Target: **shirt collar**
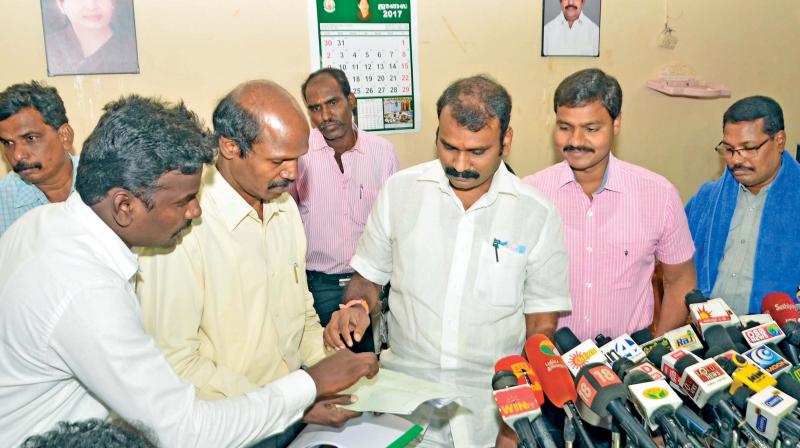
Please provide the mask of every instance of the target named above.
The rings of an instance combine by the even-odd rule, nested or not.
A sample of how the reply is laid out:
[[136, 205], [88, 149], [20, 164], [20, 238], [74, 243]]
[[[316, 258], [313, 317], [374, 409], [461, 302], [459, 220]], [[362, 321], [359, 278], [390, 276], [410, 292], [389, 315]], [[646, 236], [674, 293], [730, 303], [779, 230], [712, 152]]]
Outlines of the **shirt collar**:
[[[245, 219], [249, 216], [258, 219], [257, 213], [228, 182], [219, 172], [215, 166], [210, 166], [204, 176], [201, 196], [208, 195], [215, 204], [227, 229], [232, 232]], [[289, 197], [285, 192], [273, 201], [263, 204], [263, 216], [265, 221], [275, 213], [286, 211], [286, 203]]]
[[[609, 161], [600, 187], [596, 193], [598, 193], [604, 190], [609, 190], [619, 192], [625, 192], [625, 187], [624, 180], [619, 173], [619, 164], [617, 159], [610, 152], [609, 157]], [[560, 168], [557, 177], [560, 188], [572, 182], [577, 183], [574, 173], [565, 159], [560, 164]]]
[[[13, 208], [19, 208], [28, 207], [34, 205], [43, 205], [49, 203], [43, 192], [37, 187], [24, 181], [20, 176], [14, 173], [17, 184], [16, 191], [13, 200]], [[69, 154], [72, 164], [72, 181], [70, 189], [70, 194], [75, 192], [75, 182], [79, 158], [80, 157]]]
[[[563, 11], [561, 11], [558, 17], [560, 18], [560, 19], [559, 23], [565, 26], [569, 26], [568, 22], [563, 13]], [[582, 25], [584, 21], [585, 16], [583, 12], [581, 12], [579, 16], [575, 21], [576, 24]]]
[[67, 211], [76, 218], [87, 232], [98, 242], [110, 259], [109, 267], [115, 271], [123, 278], [130, 280], [138, 270], [138, 263], [137, 256], [111, 228], [88, 206], [82, 200], [78, 192], [73, 192], [64, 203]]
[[[329, 146], [321, 132], [318, 128], [313, 128], [310, 134], [309, 145], [311, 151], [320, 151], [326, 149], [333, 150], [332, 146]], [[351, 150], [361, 154], [366, 154], [366, 149], [363, 144], [365, 132], [361, 130], [353, 123], [353, 129], [356, 133], [356, 142]]]

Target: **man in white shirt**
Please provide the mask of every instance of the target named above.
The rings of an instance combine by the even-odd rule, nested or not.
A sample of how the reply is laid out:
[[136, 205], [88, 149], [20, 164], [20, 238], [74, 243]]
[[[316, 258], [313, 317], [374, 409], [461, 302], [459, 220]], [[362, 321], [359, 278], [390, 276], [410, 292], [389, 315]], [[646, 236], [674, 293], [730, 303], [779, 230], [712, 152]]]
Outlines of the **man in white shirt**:
[[378, 295], [383, 285], [390, 281], [388, 324], [390, 349], [381, 353], [382, 366], [438, 382], [455, 385], [470, 397], [439, 409], [426, 404], [417, 409], [415, 416], [430, 422], [422, 446], [467, 447], [516, 446], [508, 428], [497, 438], [500, 424], [490, 387], [494, 363], [501, 357], [521, 351], [527, 336], [537, 333], [553, 334], [559, 313], [571, 309], [567, 280], [567, 258], [558, 210], [538, 191], [524, 184], [501, 163], [511, 150], [512, 130], [509, 125], [512, 100], [504, 88], [489, 78], [479, 76], [458, 80], [447, 88], [437, 102], [439, 126], [435, 140], [439, 158], [395, 173], [380, 192], [350, 265], [356, 272], [346, 292], [342, 310], [335, 312], [325, 331], [326, 345], [341, 349], [360, 339], [369, 323], [369, 310], [378, 305]]
[[57, 422], [107, 417], [110, 412], [151, 431], [162, 447], [204, 447], [241, 446], [280, 431], [300, 417], [316, 396], [334, 394], [366, 374], [373, 375], [377, 369], [375, 355], [363, 354], [327, 358], [305, 372], [298, 371], [241, 397], [211, 402], [197, 400], [193, 386], [181, 380], [144, 331], [132, 281], [139, 267], [131, 247], [167, 247], [175, 244], [192, 220], [202, 214], [197, 199], [202, 165], [210, 162], [214, 153], [207, 134], [194, 114], [181, 104], [174, 106], [134, 95], [108, 104], [93, 133], [86, 140], [76, 180], [76, 191], [65, 202], [40, 206], [16, 221], [0, 239], [0, 409], [0, 446], [19, 446], [28, 436], [55, 428]]
[[588, 18], [583, 12], [584, 0], [560, 0], [561, 13], [544, 26], [542, 52], [544, 56], [599, 56], [599, 27]]

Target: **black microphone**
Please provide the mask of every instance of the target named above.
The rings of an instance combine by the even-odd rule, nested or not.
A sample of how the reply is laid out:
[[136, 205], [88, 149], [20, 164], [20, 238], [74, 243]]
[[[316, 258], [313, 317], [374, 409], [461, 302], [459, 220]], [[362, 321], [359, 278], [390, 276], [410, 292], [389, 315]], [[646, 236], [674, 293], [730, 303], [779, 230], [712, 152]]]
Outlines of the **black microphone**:
[[706, 357], [714, 357], [724, 352], [731, 350], [736, 351], [736, 347], [726, 329], [721, 325], [712, 325], [707, 327], [703, 333], [703, 337], [708, 347], [706, 353]]
[[639, 447], [650, 448], [656, 448], [655, 444], [647, 433], [625, 407], [624, 401], [629, 397], [629, 390], [606, 364], [592, 363], [581, 368], [576, 377], [576, 387], [579, 398], [593, 411], [602, 417], [611, 414], [629, 436]]
[[674, 417], [675, 410], [683, 406], [683, 402], [664, 379], [653, 381], [649, 374], [639, 371], [632, 371], [627, 374], [624, 382], [629, 388], [634, 403], [641, 416], [653, 429], [657, 427], [661, 428], [665, 436], [667, 447], [693, 448], [693, 445]]

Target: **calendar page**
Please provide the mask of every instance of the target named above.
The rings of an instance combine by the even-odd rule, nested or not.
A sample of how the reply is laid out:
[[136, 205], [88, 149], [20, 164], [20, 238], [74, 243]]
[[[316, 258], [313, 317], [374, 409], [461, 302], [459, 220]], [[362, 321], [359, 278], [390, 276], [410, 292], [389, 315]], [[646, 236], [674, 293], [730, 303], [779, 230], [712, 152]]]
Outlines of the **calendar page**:
[[416, 108], [419, 98], [417, 52], [417, 0], [309, 0], [309, 22], [312, 34], [311, 45], [311, 66], [313, 71], [325, 67], [339, 68], [346, 73], [357, 102], [356, 119], [360, 128], [367, 131], [388, 132], [418, 131], [420, 118]]

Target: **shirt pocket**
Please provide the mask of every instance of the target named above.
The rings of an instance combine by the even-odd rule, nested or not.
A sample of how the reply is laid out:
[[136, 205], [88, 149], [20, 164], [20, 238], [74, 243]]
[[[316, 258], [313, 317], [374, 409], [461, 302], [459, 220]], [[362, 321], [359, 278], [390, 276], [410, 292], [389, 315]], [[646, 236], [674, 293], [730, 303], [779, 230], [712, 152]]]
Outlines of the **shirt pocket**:
[[628, 289], [642, 282], [641, 276], [647, 266], [654, 263], [654, 248], [650, 241], [611, 241], [606, 247], [600, 261], [603, 265], [602, 272], [607, 276], [610, 289], [616, 291]]
[[354, 191], [354, 198], [350, 204], [352, 217], [355, 222], [360, 225], [366, 225], [369, 215], [375, 200], [380, 190], [366, 185], [361, 185]]
[[503, 307], [518, 307], [522, 301], [522, 294], [525, 278], [527, 256], [524, 250], [520, 252], [511, 249], [506, 246], [495, 247], [492, 241], [488, 241], [481, 244], [475, 288], [479, 300], [483, 299], [491, 305]]

